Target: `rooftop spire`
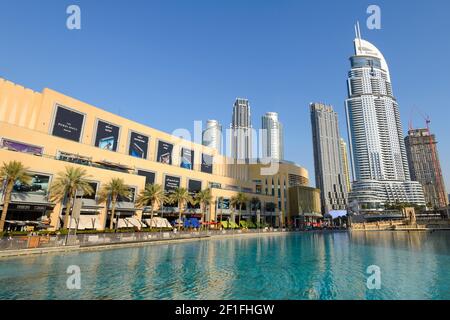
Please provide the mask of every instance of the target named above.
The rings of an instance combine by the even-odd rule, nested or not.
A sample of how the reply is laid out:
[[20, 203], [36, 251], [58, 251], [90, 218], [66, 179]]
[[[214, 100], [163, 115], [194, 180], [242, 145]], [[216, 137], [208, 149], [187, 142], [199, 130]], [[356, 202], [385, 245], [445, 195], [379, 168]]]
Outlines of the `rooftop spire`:
[[360, 39], [362, 38], [361, 33], [359, 21], [358, 20], [355, 26], [355, 30], [356, 38]]

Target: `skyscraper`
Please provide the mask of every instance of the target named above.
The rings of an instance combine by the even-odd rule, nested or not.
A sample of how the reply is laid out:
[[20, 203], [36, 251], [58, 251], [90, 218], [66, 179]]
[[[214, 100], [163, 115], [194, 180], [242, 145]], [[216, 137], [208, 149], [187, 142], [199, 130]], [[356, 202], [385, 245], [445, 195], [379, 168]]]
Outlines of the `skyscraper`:
[[215, 149], [220, 153], [222, 152], [222, 127], [218, 120], [208, 120], [206, 124], [206, 127], [202, 134], [202, 144], [205, 146]]
[[333, 107], [318, 103], [312, 103], [310, 106], [312, 130], [314, 154], [315, 171], [316, 187], [321, 190], [322, 211], [326, 214], [333, 210], [345, 210], [347, 203], [347, 190], [342, 160], [338, 120], [338, 116]]
[[283, 127], [281, 123], [278, 118], [278, 113], [272, 112], [268, 112], [262, 116], [262, 135], [261, 139], [262, 151], [262, 158], [269, 158], [275, 160], [283, 160], [284, 154], [283, 147], [284, 149], [283, 138]]
[[246, 160], [252, 158], [252, 136], [251, 113], [250, 108], [249, 101], [246, 99], [237, 98], [234, 104], [233, 111], [231, 126], [231, 156], [236, 159], [241, 160]]
[[441, 208], [447, 206], [447, 196], [446, 192], [438, 154], [436, 146], [437, 142], [434, 134], [430, 134], [429, 129], [415, 129], [409, 131], [405, 139], [405, 143], [410, 171], [412, 180], [420, 182], [424, 190], [425, 199], [427, 206]]
[[372, 44], [362, 39], [358, 28], [356, 37], [354, 41], [355, 55], [350, 58], [351, 69], [348, 75], [348, 98], [346, 102], [346, 109], [351, 157], [352, 172], [354, 178], [353, 189], [349, 197], [349, 201], [356, 201], [362, 204], [363, 209], [372, 210], [382, 210], [386, 205], [401, 202], [413, 203], [419, 205], [425, 205], [422, 187], [419, 183], [411, 181], [399, 112], [399, 108], [393, 93], [388, 65], [382, 53]]
[[340, 138], [340, 144], [342, 160], [343, 169], [344, 177], [348, 193], [351, 189], [351, 184], [349, 166], [348, 155], [347, 148], [347, 144], [343, 138]]

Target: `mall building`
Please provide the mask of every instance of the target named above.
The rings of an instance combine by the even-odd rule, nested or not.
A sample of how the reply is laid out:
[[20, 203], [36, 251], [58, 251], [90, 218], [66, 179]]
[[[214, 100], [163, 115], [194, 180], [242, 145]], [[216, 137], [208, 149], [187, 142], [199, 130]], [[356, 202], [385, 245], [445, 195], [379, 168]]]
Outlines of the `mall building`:
[[[18, 160], [26, 166], [33, 178], [30, 185], [15, 184], [6, 221], [10, 223], [48, 221], [53, 230], [60, 228], [65, 203], [51, 203], [48, 194], [53, 179], [68, 166], [80, 167], [86, 169], [95, 194], [83, 197], [79, 228], [103, 230], [108, 224], [110, 215], [110, 204], [97, 202], [97, 194], [102, 186], [113, 177], [122, 178], [128, 185], [132, 195], [131, 199], [119, 199], [116, 211], [120, 218], [131, 217], [138, 220], [148, 218], [150, 214], [148, 208], [136, 208], [135, 203], [136, 197], [146, 184], [161, 184], [167, 193], [178, 187], [185, 187], [192, 195], [204, 188], [211, 188], [213, 197], [208, 216], [210, 221], [225, 220], [231, 217], [230, 198], [240, 192], [246, 193], [249, 198], [258, 198], [262, 205], [258, 208], [244, 205], [242, 217], [255, 220], [256, 215], [268, 223], [278, 226], [289, 217], [289, 188], [309, 185], [308, 171], [291, 162], [276, 162], [276, 171], [270, 170], [275, 164], [236, 164], [235, 161], [218, 154], [217, 150], [168, 134], [108, 112], [47, 88], [39, 93], [0, 78], [0, 163]], [[171, 221], [178, 217], [178, 209], [169, 203], [156, 209], [157, 214]], [[190, 217], [201, 217], [200, 206], [189, 205], [183, 215]], [[0, 210], [3, 202], [3, 194], [0, 193]]]

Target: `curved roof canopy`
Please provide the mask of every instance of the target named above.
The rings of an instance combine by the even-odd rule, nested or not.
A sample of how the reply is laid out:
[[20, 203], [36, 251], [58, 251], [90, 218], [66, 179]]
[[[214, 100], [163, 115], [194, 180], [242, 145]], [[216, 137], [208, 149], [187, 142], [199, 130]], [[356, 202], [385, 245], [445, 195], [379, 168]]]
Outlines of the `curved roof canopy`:
[[389, 68], [385, 58], [379, 49], [369, 42], [360, 38], [356, 38], [354, 41], [355, 49], [355, 55], [358, 56], [367, 56], [374, 57], [380, 59], [382, 69], [386, 71], [388, 76], [389, 81], [390, 81], [390, 77]]

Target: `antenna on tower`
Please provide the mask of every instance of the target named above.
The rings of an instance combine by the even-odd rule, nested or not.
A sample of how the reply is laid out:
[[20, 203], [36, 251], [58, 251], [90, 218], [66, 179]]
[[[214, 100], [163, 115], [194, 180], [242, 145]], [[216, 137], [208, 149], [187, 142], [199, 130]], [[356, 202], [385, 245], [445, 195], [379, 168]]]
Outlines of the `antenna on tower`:
[[361, 33], [359, 21], [357, 21], [356, 27], [357, 33], [357, 37], [360, 41], [362, 37], [361, 38]]
[[361, 40], [362, 36], [361, 38], [361, 31], [359, 21], [357, 21], [355, 27], [355, 32], [357, 41], [358, 39], [358, 44], [359, 48], [357, 48], [357, 52], [361, 50], [362, 45]]

